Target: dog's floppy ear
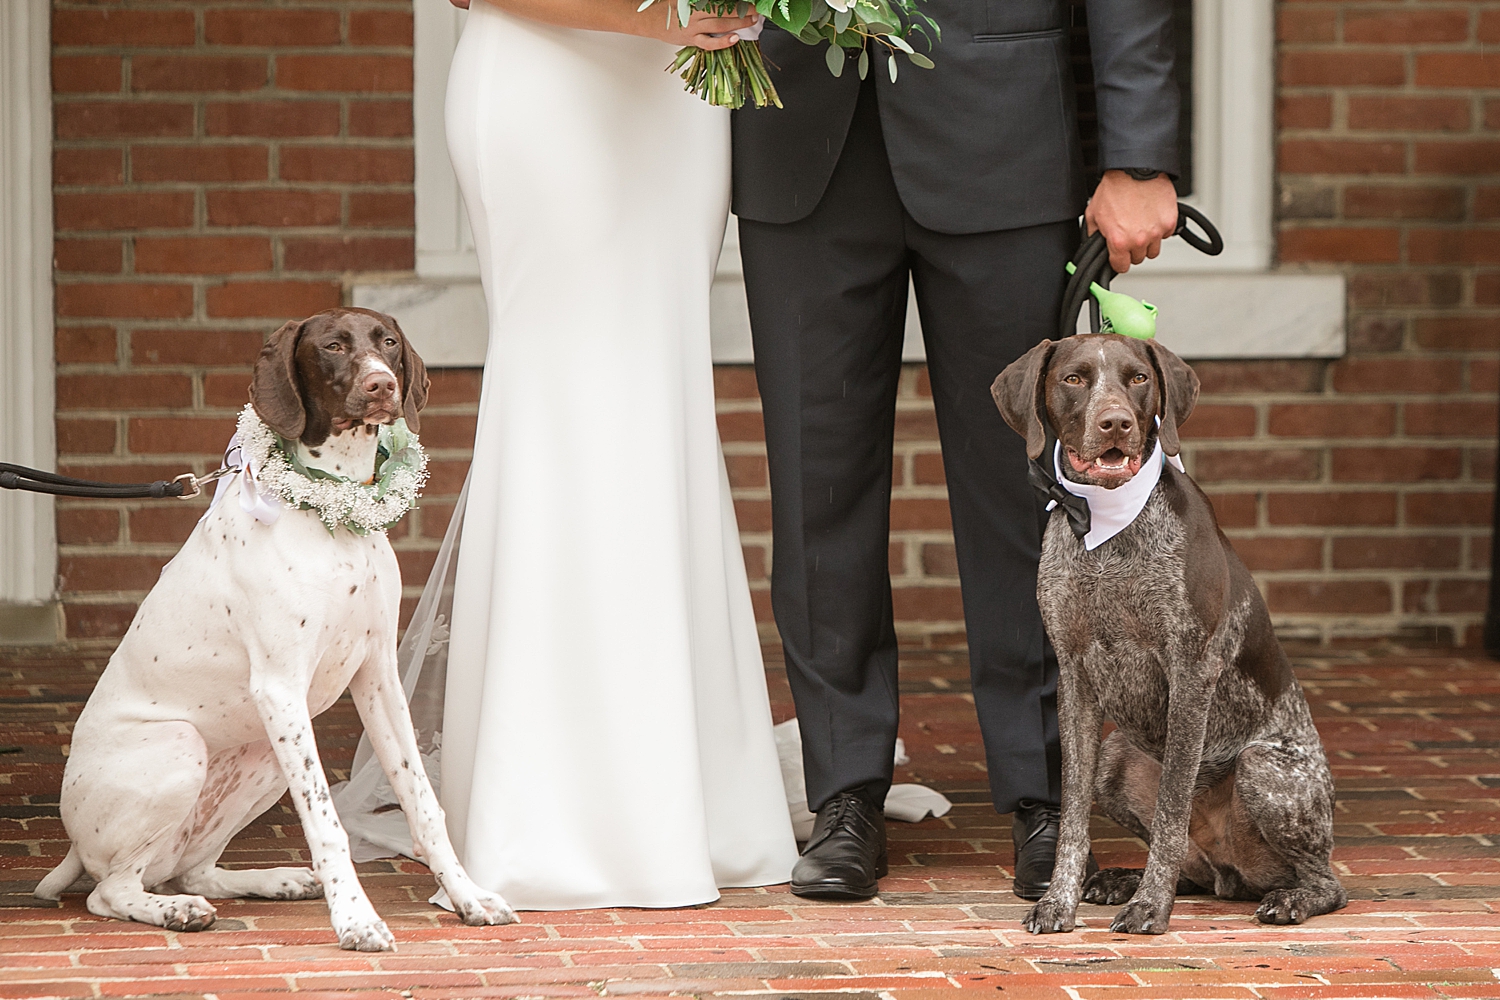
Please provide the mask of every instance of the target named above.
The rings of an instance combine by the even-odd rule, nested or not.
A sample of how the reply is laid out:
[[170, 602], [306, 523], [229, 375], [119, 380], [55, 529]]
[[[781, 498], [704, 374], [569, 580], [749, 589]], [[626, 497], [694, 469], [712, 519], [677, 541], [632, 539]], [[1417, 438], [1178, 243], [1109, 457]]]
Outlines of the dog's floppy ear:
[[427, 404], [430, 382], [424, 363], [394, 318], [386, 317], [401, 340], [401, 359], [400, 384], [403, 403], [402, 415], [412, 433], [420, 433], [419, 411]]
[[263, 348], [255, 366], [250, 394], [253, 407], [262, 420], [280, 436], [290, 441], [299, 439], [305, 430], [307, 417], [296, 369], [296, 351], [307, 320], [289, 322], [273, 333]]
[[1005, 369], [993, 382], [991, 392], [997, 406], [1008, 425], [1025, 438], [1028, 457], [1034, 460], [1040, 457], [1045, 446], [1045, 396], [1043, 385], [1050, 359], [1056, 346], [1055, 341], [1047, 340], [1037, 345]]
[[1157, 376], [1160, 398], [1160, 419], [1159, 438], [1165, 455], [1176, 456], [1180, 451], [1179, 428], [1191, 415], [1199, 395], [1200, 381], [1195, 372], [1175, 354], [1154, 341], [1143, 341]]

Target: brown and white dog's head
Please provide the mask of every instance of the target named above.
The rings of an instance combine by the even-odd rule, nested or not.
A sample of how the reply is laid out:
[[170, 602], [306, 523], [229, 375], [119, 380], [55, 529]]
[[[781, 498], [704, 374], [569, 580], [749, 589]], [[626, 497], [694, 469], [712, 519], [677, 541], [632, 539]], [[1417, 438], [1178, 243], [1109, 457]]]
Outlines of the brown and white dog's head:
[[1062, 473], [1072, 481], [1114, 489], [1133, 478], [1158, 439], [1166, 456], [1176, 456], [1180, 450], [1178, 428], [1193, 411], [1199, 391], [1199, 379], [1186, 363], [1158, 343], [1111, 334], [1094, 334], [1043, 342], [1006, 368], [994, 381], [991, 392], [1008, 425], [1026, 438], [1028, 456], [1035, 461], [1043, 453], [1046, 423], [1050, 424], [1063, 447]]
[[334, 435], [363, 426], [390, 424], [402, 416], [413, 433], [420, 430], [419, 413], [427, 401], [429, 381], [424, 365], [393, 317], [363, 308], [336, 308], [287, 324], [271, 335], [256, 364], [250, 393], [253, 406], [262, 420], [282, 437], [314, 449]]

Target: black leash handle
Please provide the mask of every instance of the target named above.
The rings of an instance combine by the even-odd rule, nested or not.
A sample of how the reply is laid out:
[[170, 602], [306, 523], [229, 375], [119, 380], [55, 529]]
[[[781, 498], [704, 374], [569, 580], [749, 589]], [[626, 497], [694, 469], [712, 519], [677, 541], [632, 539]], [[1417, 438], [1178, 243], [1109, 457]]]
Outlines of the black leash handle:
[[[1096, 231], [1082, 241], [1072, 260], [1075, 268], [1065, 289], [1059, 324], [1059, 339], [1071, 336], [1076, 330], [1078, 316], [1085, 302], [1090, 306], [1090, 330], [1100, 332], [1100, 318], [1097, 301], [1090, 292], [1091, 284], [1096, 283], [1107, 290], [1117, 272], [1110, 266], [1107, 242], [1101, 232]], [[1215, 256], [1223, 252], [1224, 244], [1222, 236], [1212, 222], [1200, 210], [1178, 201], [1178, 221], [1172, 235], [1181, 237], [1191, 246], [1205, 254]], [[1200, 236], [1189, 228], [1189, 222], [1196, 224], [1205, 235]]]
[[201, 494], [201, 484], [217, 478], [229, 470], [222, 470], [201, 480], [189, 472], [170, 480], [160, 480], [147, 484], [121, 484], [78, 479], [7, 463], [0, 463], [0, 488], [60, 496], [97, 499], [159, 499], [166, 498], [189, 499]]
[[[1178, 202], [1178, 222], [1173, 234], [1182, 238], [1192, 247], [1209, 256], [1217, 256], [1224, 251], [1224, 242], [1221, 234], [1210, 220], [1201, 212], [1187, 203]], [[1189, 221], [1196, 223], [1205, 235], [1201, 237], [1191, 231], [1188, 225]]]

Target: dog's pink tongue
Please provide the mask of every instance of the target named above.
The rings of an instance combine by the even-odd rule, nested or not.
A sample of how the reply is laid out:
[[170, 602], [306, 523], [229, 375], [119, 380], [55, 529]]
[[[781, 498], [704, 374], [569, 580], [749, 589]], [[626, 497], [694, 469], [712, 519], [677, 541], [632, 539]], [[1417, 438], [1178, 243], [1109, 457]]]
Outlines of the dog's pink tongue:
[[1066, 457], [1076, 472], [1081, 474], [1089, 471], [1092, 467], [1093, 463], [1089, 461], [1084, 461], [1071, 449], [1065, 449]]

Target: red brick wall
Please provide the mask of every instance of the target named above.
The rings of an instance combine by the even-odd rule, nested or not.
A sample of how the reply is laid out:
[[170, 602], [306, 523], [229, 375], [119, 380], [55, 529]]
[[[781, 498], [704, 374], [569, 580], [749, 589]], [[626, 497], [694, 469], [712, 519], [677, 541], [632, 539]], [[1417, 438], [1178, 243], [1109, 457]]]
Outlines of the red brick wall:
[[[98, 478], [138, 480], [214, 468], [246, 393], [248, 367], [267, 333], [282, 321], [341, 303], [346, 272], [411, 269], [413, 248], [410, 0], [331, 0], [317, 3], [91, 2], [56, 1], [53, 18], [59, 464], [67, 471]], [[62, 502], [58, 511], [61, 580], [70, 637], [117, 636], [161, 564], [182, 541], [201, 508], [177, 503], [101, 504]]]
[[1493, 2], [1293, 2], [1278, 8], [1279, 254], [1282, 265], [1341, 270], [1349, 280], [1349, 356], [1335, 363], [1209, 370], [1225, 396], [1233, 384], [1252, 407], [1257, 431], [1251, 440], [1202, 442], [1195, 465], [1200, 482], [1218, 484], [1243, 512], [1230, 519], [1237, 545], [1263, 578], [1278, 620], [1329, 630], [1411, 631], [1473, 641], [1486, 596], [1497, 417], [1497, 349], [1500, 345], [1500, 5]]
[[[1214, 498], [1224, 527], [1261, 580], [1282, 626], [1325, 637], [1358, 632], [1472, 639], [1485, 595], [1500, 349], [1500, 64], [1500, 5], [1494, 0], [1357, 3], [1287, 0], [1279, 5], [1280, 256], [1285, 266], [1342, 271], [1350, 280], [1349, 357], [1339, 361], [1199, 363], [1204, 402], [1185, 430], [1189, 467]], [[57, 140], [58, 424], [62, 466], [79, 474], [134, 480], [214, 468], [263, 336], [281, 322], [343, 300], [347, 275], [412, 267], [410, 0], [57, 0], [54, 28]], [[910, 366], [901, 384], [891, 558], [900, 628], [909, 642], [961, 642], [962, 627], [936, 433], [921, 367]], [[175, 503], [101, 504], [59, 504], [62, 585], [70, 637], [114, 637], [202, 508]], [[439, 372], [423, 434], [438, 462], [427, 505], [397, 532], [409, 584], [419, 584], [463, 472], [478, 382], [473, 372]], [[769, 504], [753, 377], [743, 368], [720, 368], [721, 425], [760, 613], [768, 619]]]

